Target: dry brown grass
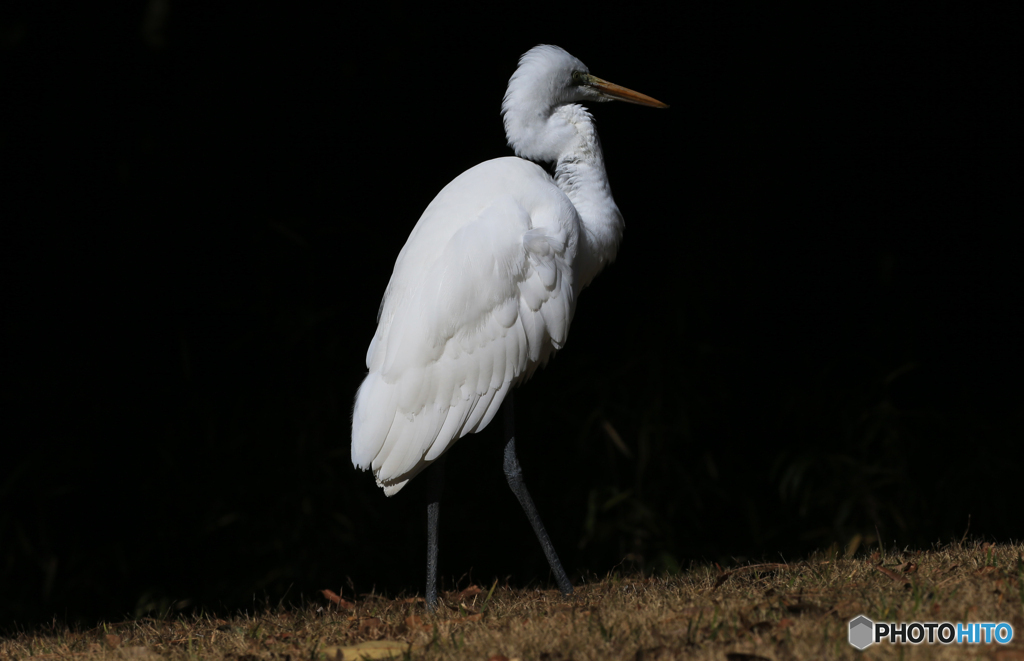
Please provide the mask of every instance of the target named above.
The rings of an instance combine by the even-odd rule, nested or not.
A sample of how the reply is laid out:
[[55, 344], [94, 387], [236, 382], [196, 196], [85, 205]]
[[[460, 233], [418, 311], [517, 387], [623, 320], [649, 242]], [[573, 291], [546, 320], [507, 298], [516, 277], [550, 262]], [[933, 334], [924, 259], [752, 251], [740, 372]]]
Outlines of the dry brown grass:
[[[49, 631], [20, 633], [0, 639], [0, 658], [9, 659], [227, 659], [237, 661], [359, 658], [355, 654], [394, 654], [403, 659], [535, 659], [543, 661], [597, 659], [665, 659], [682, 658], [748, 661], [759, 659], [965, 659], [1024, 660], [1024, 545], [972, 544], [918, 552], [895, 552], [855, 559], [822, 555], [799, 563], [750, 565], [723, 572], [714, 567], [702, 567], [669, 577], [617, 577], [579, 585], [573, 597], [564, 600], [556, 591], [472, 587], [447, 595], [438, 615], [426, 614], [422, 599], [390, 599], [366, 594], [353, 603], [323, 599], [320, 604], [220, 619], [206, 615], [168, 620], [147, 619], [106, 624], [82, 632], [54, 625]], [[1007, 621], [1015, 627], [1015, 640], [1009, 645], [874, 645], [861, 654], [847, 644], [847, 621], [858, 614], [885, 621]]]

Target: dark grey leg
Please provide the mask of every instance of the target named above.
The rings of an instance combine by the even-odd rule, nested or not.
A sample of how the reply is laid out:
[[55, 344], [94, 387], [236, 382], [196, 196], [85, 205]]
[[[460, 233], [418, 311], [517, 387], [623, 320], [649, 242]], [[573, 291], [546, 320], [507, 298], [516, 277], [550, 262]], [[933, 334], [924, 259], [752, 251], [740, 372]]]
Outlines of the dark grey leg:
[[512, 392], [510, 390], [503, 404], [505, 431], [505, 439], [503, 467], [509, 485], [519, 501], [534, 530], [548, 561], [558, 586], [563, 595], [570, 595], [574, 590], [563, 568], [525, 485], [515, 447], [514, 422], [514, 409]]
[[447, 455], [443, 455], [434, 462], [430, 469], [430, 480], [428, 486], [428, 505], [427, 509], [428, 529], [426, 604], [428, 611], [435, 611], [438, 599], [437, 582], [438, 536], [439, 510], [444, 480], [444, 463]]

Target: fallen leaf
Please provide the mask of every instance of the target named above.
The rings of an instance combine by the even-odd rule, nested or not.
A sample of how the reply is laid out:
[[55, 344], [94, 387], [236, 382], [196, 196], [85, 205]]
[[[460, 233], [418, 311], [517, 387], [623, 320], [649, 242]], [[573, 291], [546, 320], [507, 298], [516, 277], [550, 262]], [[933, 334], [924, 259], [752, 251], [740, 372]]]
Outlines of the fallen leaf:
[[355, 604], [343, 599], [339, 595], [328, 589], [323, 589], [321, 592], [323, 596], [340, 608], [348, 610], [351, 610], [355, 608]]
[[912, 561], [908, 561], [896, 567], [896, 569], [906, 574], [910, 574], [918, 570], [918, 565]]
[[454, 601], [462, 601], [475, 596], [483, 592], [482, 588], [476, 585], [470, 585], [452, 597]]
[[413, 647], [408, 643], [396, 640], [381, 640], [379, 641], [369, 641], [350, 646], [329, 646], [321, 649], [328, 660], [335, 659], [341, 660], [360, 659], [382, 659], [400, 657], [405, 656]]
[[432, 630], [432, 625], [424, 623], [421, 617], [417, 615], [410, 615], [404, 619], [406, 630], [416, 630], [428, 632]]
[[900, 576], [894, 572], [884, 567], [875, 565], [874, 568], [875, 569], [895, 582], [902, 584], [905, 586], [909, 586], [910, 584], [905, 578]]
[[383, 625], [382, 621], [378, 618], [372, 617], [374, 618], [368, 618], [361, 620], [358, 626], [358, 633], [361, 635], [365, 635], [369, 636], [376, 635], [378, 631]]

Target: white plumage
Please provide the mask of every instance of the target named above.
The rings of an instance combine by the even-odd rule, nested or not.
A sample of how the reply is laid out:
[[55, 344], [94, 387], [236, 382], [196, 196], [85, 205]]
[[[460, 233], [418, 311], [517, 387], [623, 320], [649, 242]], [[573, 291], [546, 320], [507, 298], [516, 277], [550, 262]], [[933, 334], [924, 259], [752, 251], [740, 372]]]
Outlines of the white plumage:
[[[509, 390], [526, 379], [565, 343], [579, 293], [615, 255], [624, 225], [611, 193], [592, 116], [574, 101], [620, 99], [662, 108], [665, 104], [589, 75], [584, 64], [559, 47], [541, 45], [525, 53], [510, 81], [502, 109], [507, 138], [518, 156], [487, 161], [468, 170], [448, 184], [426, 208], [399, 255], [379, 312], [378, 327], [366, 355], [367, 375], [356, 396], [352, 433], [352, 461], [357, 468], [370, 469], [389, 497], [464, 436], [482, 430], [493, 418]], [[554, 162], [555, 177], [532, 161]]]

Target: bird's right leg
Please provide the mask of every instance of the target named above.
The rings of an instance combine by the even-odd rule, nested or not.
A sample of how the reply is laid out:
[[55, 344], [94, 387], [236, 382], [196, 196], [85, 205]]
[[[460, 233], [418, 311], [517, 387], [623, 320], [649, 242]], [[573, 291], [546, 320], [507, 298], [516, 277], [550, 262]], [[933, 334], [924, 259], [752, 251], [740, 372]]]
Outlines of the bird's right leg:
[[503, 404], [505, 429], [505, 439], [503, 467], [509, 485], [519, 501], [534, 530], [548, 561], [558, 586], [563, 595], [570, 595], [573, 591], [572, 585], [565, 572], [524, 482], [515, 446], [513, 397], [510, 391]]
[[427, 609], [433, 612], [436, 608], [438, 599], [437, 582], [438, 536], [439, 509], [444, 479], [444, 463], [447, 457], [443, 455], [434, 462], [430, 470], [430, 477], [428, 485], [428, 505], [427, 510], [428, 532], [427, 563], [426, 602]]

